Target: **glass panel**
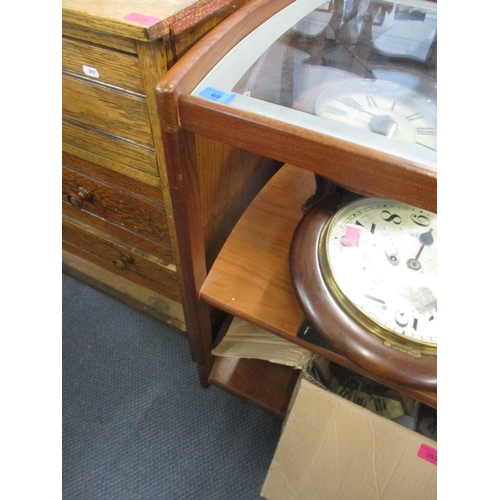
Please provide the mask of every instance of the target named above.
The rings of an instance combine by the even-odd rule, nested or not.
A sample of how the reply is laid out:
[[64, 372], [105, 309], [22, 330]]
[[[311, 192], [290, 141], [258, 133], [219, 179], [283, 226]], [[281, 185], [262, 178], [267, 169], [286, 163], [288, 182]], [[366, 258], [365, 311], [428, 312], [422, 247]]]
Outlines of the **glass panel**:
[[414, 160], [435, 167], [437, 144], [437, 16], [435, 3], [423, 1], [397, 3], [365, 0], [298, 0], [253, 33], [230, 53], [194, 92], [200, 94], [207, 86], [236, 96], [229, 105], [266, 115], [344, 139]]

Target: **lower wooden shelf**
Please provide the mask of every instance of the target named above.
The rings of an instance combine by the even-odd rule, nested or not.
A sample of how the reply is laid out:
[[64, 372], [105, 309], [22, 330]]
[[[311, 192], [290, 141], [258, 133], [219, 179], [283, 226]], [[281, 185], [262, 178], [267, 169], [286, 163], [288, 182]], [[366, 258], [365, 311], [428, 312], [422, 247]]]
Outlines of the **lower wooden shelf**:
[[209, 382], [254, 405], [280, 418], [284, 418], [300, 371], [286, 366], [261, 360], [244, 358], [219, 357], [216, 360], [210, 375]]
[[[261, 191], [240, 219], [220, 252], [205, 281], [200, 292], [201, 299], [211, 305], [304, 347], [338, 364], [386, 385], [404, 394], [433, 407], [437, 407], [437, 394], [404, 387], [380, 379], [332, 350], [317, 346], [296, 336], [305, 317], [295, 296], [290, 277], [288, 256], [291, 240], [296, 227], [303, 214], [302, 206], [315, 190], [315, 182], [313, 173], [285, 164]], [[266, 374], [261, 374], [263, 378], [268, 378]], [[265, 364], [261, 369], [266, 370]]]

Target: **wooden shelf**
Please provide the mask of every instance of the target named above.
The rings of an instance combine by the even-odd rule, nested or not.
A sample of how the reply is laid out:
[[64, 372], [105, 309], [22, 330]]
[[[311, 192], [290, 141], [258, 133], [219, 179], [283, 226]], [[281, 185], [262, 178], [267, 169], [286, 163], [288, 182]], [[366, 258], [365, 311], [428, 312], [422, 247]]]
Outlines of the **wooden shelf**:
[[210, 383], [280, 418], [284, 419], [300, 371], [286, 366], [256, 359], [221, 357], [216, 359], [209, 378]]
[[219, 254], [200, 291], [201, 299], [211, 305], [309, 349], [338, 364], [377, 381], [433, 407], [437, 406], [437, 393], [424, 392], [390, 383], [369, 373], [332, 350], [320, 347], [297, 337], [304, 315], [296, 299], [290, 279], [288, 254], [291, 240], [297, 224], [303, 215], [301, 206], [315, 191], [314, 173], [285, 164], [261, 191], [240, 219]]
[[285, 165], [261, 191], [257, 197], [244, 213], [220, 252], [201, 289], [201, 298], [208, 303], [287, 339], [295, 336], [304, 317], [293, 291], [288, 266], [288, 251], [294, 230], [302, 215], [301, 205], [315, 190], [314, 175], [307, 171]]

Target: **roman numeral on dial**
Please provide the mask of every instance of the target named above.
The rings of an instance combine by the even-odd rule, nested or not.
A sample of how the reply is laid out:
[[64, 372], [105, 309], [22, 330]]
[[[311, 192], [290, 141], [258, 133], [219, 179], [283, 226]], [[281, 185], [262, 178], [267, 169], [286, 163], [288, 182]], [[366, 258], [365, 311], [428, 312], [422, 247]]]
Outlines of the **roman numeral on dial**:
[[435, 128], [429, 127], [419, 127], [415, 128], [415, 130], [419, 136], [420, 135], [435, 136], [437, 135], [437, 132]]
[[333, 106], [326, 106], [324, 111], [326, 112], [340, 116], [347, 116], [348, 112], [340, 109]]
[[354, 98], [350, 97], [343, 97], [338, 100], [347, 106], [362, 112], [363, 108]]

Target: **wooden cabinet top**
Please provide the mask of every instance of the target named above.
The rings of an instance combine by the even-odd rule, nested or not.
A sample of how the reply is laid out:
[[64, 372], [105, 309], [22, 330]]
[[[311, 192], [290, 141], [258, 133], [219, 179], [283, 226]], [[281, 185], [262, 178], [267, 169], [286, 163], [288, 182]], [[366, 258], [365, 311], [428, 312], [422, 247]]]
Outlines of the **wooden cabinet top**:
[[174, 24], [178, 33], [219, 9], [233, 2], [231, 0], [62, 0], [62, 21], [116, 35], [140, 40], [151, 41], [166, 35]]

